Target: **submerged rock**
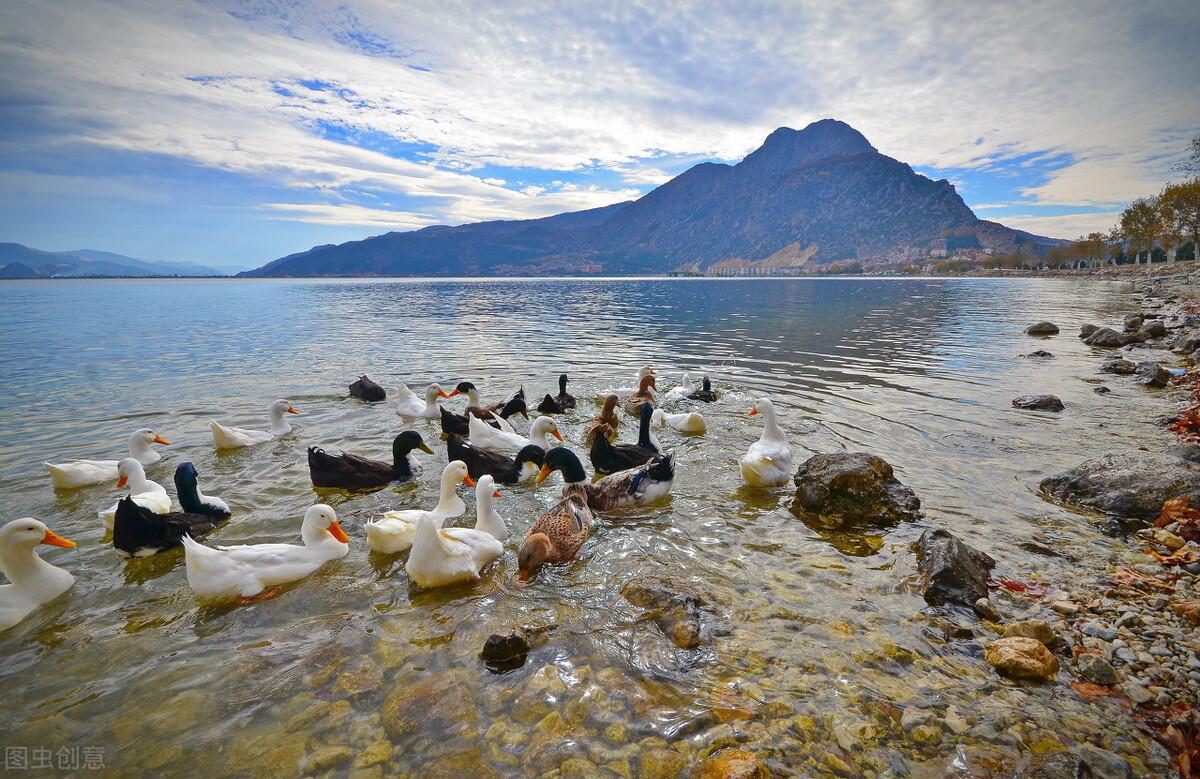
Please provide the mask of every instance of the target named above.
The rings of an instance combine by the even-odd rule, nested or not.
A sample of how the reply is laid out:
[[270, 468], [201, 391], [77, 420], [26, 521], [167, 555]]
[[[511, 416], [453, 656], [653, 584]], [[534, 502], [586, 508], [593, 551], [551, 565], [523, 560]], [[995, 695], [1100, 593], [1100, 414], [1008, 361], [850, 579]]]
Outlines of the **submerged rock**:
[[1114, 357], [1104, 361], [1100, 368], [1100, 372], [1110, 373], [1120, 375], [1131, 375], [1137, 370], [1137, 366], [1132, 361]]
[[1094, 393], [1102, 395], [1111, 393], [1111, 389], [1109, 387], [1101, 385], [1103, 386], [1098, 386], [1093, 389]]
[[381, 401], [386, 398], [386, 393], [384, 389], [365, 375], [361, 375], [356, 381], [349, 385], [349, 390], [350, 396], [366, 401], [372, 402]]
[[1088, 345], [1107, 348], [1115, 348], [1124, 346], [1134, 340], [1134, 334], [1123, 334], [1109, 328], [1097, 328], [1084, 338], [1084, 342]]
[[1194, 504], [1200, 504], [1200, 467], [1174, 456], [1131, 450], [1118, 452], [1110, 452], [1084, 462], [1072, 469], [1046, 478], [1040, 484], [1041, 491], [1053, 501], [1118, 516], [1150, 521], [1157, 518], [1165, 501], [1186, 496], [1190, 497]]
[[1135, 382], [1151, 388], [1161, 388], [1166, 387], [1172, 376], [1171, 373], [1156, 363], [1147, 361], [1138, 363], [1136, 367], [1136, 375]]
[[1034, 619], [1015, 622], [1008, 625], [1003, 634], [1003, 638], [1020, 637], [1032, 638], [1047, 646], [1053, 644], [1058, 638], [1051, 626], [1044, 621]]
[[917, 541], [918, 568], [921, 578], [922, 594], [928, 604], [935, 606], [954, 604], [974, 608], [976, 602], [988, 596], [987, 580], [996, 563], [989, 555], [964, 543], [947, 530], [939, 528], [925, 531]]
[[1049, 359], [1054, 357], [1053, 353], [1045, 350], [1036, 350], [1025, 355], [1026, 358]]
[[470, 693], [471, 685], [465, 682], [463, 671], [447, 670], [420, 679], [412, 683], [399, 683], [385, 699], [380, 711], [384, 729], [394, 743], [421, 733], [434, 731], [449, 734], [475, 725], [478, 715], [476, 704]]
[[1040, 410], [1057, 412], [1064, 410], [1065, 407], [1062, 402], [1057, 396], [1046, 394], [1038, 395], [1024, 395], [1012, 400], [1012, 406], [1019, 409], [1028, 410]]
[[536, 628], [520, 628], [506, 635], [492, 634], [486, 640], [480, 655], [486, 667], [494, 673], [504, 673], [521, 667], [525, 664], [529, 651], [544, 644], [548, 633], [556, 627], [554, 626]]
[[1088, 776], [1097, 779], [1128, 779], [1134, 776], [1133, 769], [1125, 759], [1112, 752], [1087, 744], [1078, 747], [1077, 753], [1080, 765], [1077, 769], [1077, 776]]
[[988, 645], [985, 650], [985, 660], [1001, 674], [1010, 678], [1040, 681], [1053, 680], [1059, 668], [1059, 661], [1039, 640], [1025, 637], [1006, 637], [997, 640]]
[[708, 603], [703, 596], [665, 577], [645, 576], [631, 580], [622, 589], [622, 595], [627, 602], [647, 610], [645, 618], [652, 620], [678, 649], [694, 649], [711, 640], [710, 632], [706, 627], [702, 609]]
[[771, 772], [764, 762], [754, 753], [738, 748], [729, 748], [711, 755], [696, 766], [691, 773], [691, 779], [769, 779]]
[[903, 521], [912, 521], [920, 518], [920, 502], [913, 490], [896, 479], [891, 465], [878, 456], [864, 452], [817, 454], [799, 466], [794, 478], [798, 490], [791, 509], [804, 521], [825, 529], [840, 529], [851, 526], [887, 527]]
[[1058, 326], [1048, 321], [1041, 321], [1030, 325], [1025, 328], [1025, 333], [1028, 335], [1036, 336], [1055, 335], [1061, 331]]
[[1086, 653], [1079, 656], [1077, 660], [1077, 675], [1084, 681], [1089, 683], [1107, 686], [1111, 686], [1119, 683], [1119, 678], [1115, 669], [1105, 658], [1097, 654]]
[[1080, 329], [1079, 338], [1086, 339], [1100, 329], [1099, 327], [1093, 324], [1083, 324]]

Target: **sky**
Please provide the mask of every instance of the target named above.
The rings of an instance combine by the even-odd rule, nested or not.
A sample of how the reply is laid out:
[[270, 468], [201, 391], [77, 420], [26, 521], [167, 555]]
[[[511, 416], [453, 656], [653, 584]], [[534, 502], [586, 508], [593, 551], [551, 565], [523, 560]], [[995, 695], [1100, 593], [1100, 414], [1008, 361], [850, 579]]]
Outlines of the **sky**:
[[980, 217], [1057, 238], [1109, 227], [1128, 200], [1158, 192], [1200, 129], [1200, 8], [1193, 0], [840, 3], [826, 2], [653, 3], [429, 2], [175, 2], [171, 0], [5, 0], [0, 6], [0, 238], [48, 250], [100, 249], [148, 259], [200, 262], [232, 272], [314, 246], [432, 225], [535, 217], [633, 199], [702, 160], [735, 162], [758, 146], [771, 130], [832, 117], [857, 127], [880, 151], [931, 177], [949, 179]]

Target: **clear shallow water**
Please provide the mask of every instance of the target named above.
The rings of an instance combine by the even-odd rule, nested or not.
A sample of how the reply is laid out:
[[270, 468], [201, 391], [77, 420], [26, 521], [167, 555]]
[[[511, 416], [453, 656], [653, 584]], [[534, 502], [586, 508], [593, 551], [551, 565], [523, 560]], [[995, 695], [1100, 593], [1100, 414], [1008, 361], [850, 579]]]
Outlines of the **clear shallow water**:
[[[290, 775], [297, 761], [318, 747], [349, 746], [355, 758], [391, 747], [387, 770], [430, 774], [540, 772], [577, 756], [617, 774], [650, 770], [656, 748], [670, 744], [691, 761], [725, 740], [744, 740], [779, 770], [836, 775], [831, 753], [865, 775], [889, 766], [940, 765], [964, 748], [1010, 756], [1106, 730], [1133, 731], [1115, 712], [1084, 703], [1062, 686], [1023, 687], [998, 680], [982, 662], [979, 642], [946, 640], [909, 582], [916, 568], [909, 546], [925, 527], [944, 525], [997, 558], [1001, 575], [1061, 582], [1099, 565], [1113, 546], [1085, 520], [1039, 499], [1037, 480], [1102, 449], [1148, 444], [1162, 434], [1131, 419], [1157, 414], [1143, 389], [1117, 381], [1103, 399], [1094, 395], [1096, 358], [1074, 335], [1081, 322], [1117, 320], [1132, 304], [1113, 287], [1044, 280], [963, 280], [97, 281], [0, 284], [0, 502], [5, 520], [32, 514], [80, 544], [76, 550], [42, 550], [78, 578], [69, 594], [0, 636], [0, 683], [6, 703], [0, 746], [99, 746], [111, 771], [185, 775], [200, 769], [224, 775]], [[518, 539], [559, 493], [558, 477], [538, 488], [507, 488], [497, 507], [514, 534], [501, 561], [476, 585], [424, 592], [409, 586], [401, 557], [368, 554], [362, 523], [387, 508], [433, 505], [445, 453], [435, 420], [407, 423], [384, 405], [347, 400], [344, 386], [364, 371], [388, 389], [470, 379], [492, 400], [523, 384], [533, 406], [565, 370], [579, 399], [632, 381], [643, 363], [655, 366], [667, 391], [682, 370], [711, 374], [722, 399], [703, 408], [710, 432], [699, 439], [660, 434], [680, 459], [672, 501], [601, 521], [578, 563], [547, 571], [523, 591], [512, 587]], [[353, 540], [350, 555], [270, 601], [235, 607], [198, 607], [186, 584], [179, 552], [125, 564], [112, 550], [94, 513], [119, 495], [107, 485], [55, 494], [40, 461], [120, 455], [129, 430], [148, 425], [173, 442], [149, 475], [167, 485], [178, 462], [194, 461], [206, 490], [229, 501], [236, 517], [211, 538], [222, 543], [296, 540], [303, 509], [319, 498], [335, 506]], [[927, 519], [871, 537], [821, 535], [788, 512], [792, 492], [741, 489], [736, 460], [760, 431], [745, 410], [764, 393], [774, 398], [799, 462], [819, 451], [868, 450], [883, 455], [923, 500]], [[387, 458], [392, 436], [411, 425], [436, 446], [420, 482], [362, 495], [312, 491], [303, 450], [313, 444]], [[662, 572], [707, 593], [731, 631], [695, 653], [672, 653], [618, 592], [632, 576]], [[303, 412], [291, 437], [220, 456], [212, 450], [209, 421], [264, 428], [266, 405], [285, 396]], [[917, 743], [896, 724], [900, 709], [913, 704], [955, 709], [975, 725], [1020, 715], [994, 739], [970, 733]], [[560, 626], [519, 672], [493, 677], [476, 658], [488, 634], [549, 622]], [[1015, 411], [1008, 402], [1019, 393], [1058, 393], [1069, 409], [1061, 416]], [[380, 704], [388, 694], [428, 716], [385, 730]], [[559, 423], [574, 449], [594, 408], [586, 402]], [[1025, 323], [1057, 321], [1064, 335], [1043, 341], [1022, 335]], [[1033, 554], [1017, 545], [1032, 538], [1079, 562]], [[1038, 347], [1055, 352], [1049, 362], [1019, 357]]]

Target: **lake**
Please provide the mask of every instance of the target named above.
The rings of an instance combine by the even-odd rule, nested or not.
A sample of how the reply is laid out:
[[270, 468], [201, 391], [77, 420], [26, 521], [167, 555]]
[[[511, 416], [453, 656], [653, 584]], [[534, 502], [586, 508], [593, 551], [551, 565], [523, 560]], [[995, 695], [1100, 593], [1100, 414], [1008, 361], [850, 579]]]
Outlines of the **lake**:
[[[0, 283], [0, 498], [5, 520], [34, 515], [79, 546], [41, 552], [77, 577], [72, 591], [0, 636], [5, 707], [0, 746], [98, 748], [111, 774], [189, 775], [200, 761], [211, 775], [291, 775], [299, 760], [309, 769], [434, 775], [537, 773], [565, 765], [583, 775], [644, 775], [690, 764], [716, 746], [738, 742], [803, 775], [868, 774], [944, 765], [965, 750], [1012, 755], [1114, 729], [1148, 745], [1116, 707], [1091, 706], [1060, 685], [1023, 686], [1001, 679], [983, 662], [980, 642], [945, 638], [946, 619], [928, 611], [914, 584], [913, 542], [925, 528], [943, 526], [999, 560], [996, 574], [1053, 585], [1099, 567], [1116, 546], [1087, 519], [1041, 500], [1037, 482], [1099, 450], [1149, 444], [1156, 430], [1129, 418], [1160, 413], [1141, 389], [1127, 383], [1098, 398], [1095, 355], [1074, 336], [1082, 322], [1119, 320], [1133, 305], [1116, 286], [1041, 279], [502, 280], [155, 280]], [[423, 592], [409, 584], [404, 557], [369, 554], [362, 525], [385, 509], [434, 505], [445, 453], [436, 420], [404, 421], [389, 406], [347, 399], [346, 385], [365, 372], [387, 389], [471, 380], [490, 402], [524, 385], [532, 408], [566, 371], [580, 408], [558, 422], [573, 449], [603, 387], [634, 384], [640, 366], [655, 366], [664, 392], [685, 372], [710, 375], [721, 399], [714, 404], [677, 403], [671, 410], [698, 408], [710, 423], [705, 437], [659, 434], [679, 458], [672, 500], [601, 519], [577, 563], [545, 570], [524, 590], [513, 586], [519, 538], [562, 489], [557, 475], [538, 487], [505, 488], [496, 506], [515, 536], [478, 584]], [[173, 442], [148, 475], [169, 487], [176, 464], [194, 461], [204, 489], [230, 503], [235, 517], [210, 538], [214, 543], [297, 541], [303, 510], [317, 500], [333, 504], [352, 540], [349, 555], [272, 599], [244, 605], [198, 607], [185, 579], [181, 552], [126, 562], [116, 555], [96, 514], [120, 495], [114, 484], [55, 494], [41, 461], [121, 456], [129, 431], [146, 425]], [[746, 410], [761, 395], [773, 398], [799, 463], [815, 452], [867, 450], [883, 456], [922, 499], [926, 519], [881, 533], [832, 535], [809, 528], [788, 511], [794, 489], [743, 489], [736, 461], [761, 430]], [[435, 447], [420, 481], [361, 495], [312, 490], [304, 459], [309, 444], [387, 459], [393, 435], [411, 426]], [[698, 650], [674, 650], [619, 592], [627, 580], [661, 573], [704, 593], [720, 630]], [[292, 435], [257, 447], [217, 455], [207, 426], [212, 420], [265, 429], [267, 405], [283, 396], [301, 410]], [[557, 625], [520, 670], [494, 676], [477, 657], [488, 634]], [[958, 713], [973, 729], [924, 731], [920, 741], [897, 724], [910, 705]], [[1068, 407], [1062, 415], [1016, 411], [1009, 401], [1028, 392], [1054, 392]], [[1024, 325], [1044, 318], [1059, 323], [1063, 335], [1043, 340], [1023, 335]], [[462, 488], [469, 511], [451, 524], [473, 524], [473, 494]], [[1039, 347], [1054, 352], [1052, 361], [1021, 358]], [[1062, 557], [1025, 550], [1031, 540]], [[622, 438], [637, 436], [627, 417]]]

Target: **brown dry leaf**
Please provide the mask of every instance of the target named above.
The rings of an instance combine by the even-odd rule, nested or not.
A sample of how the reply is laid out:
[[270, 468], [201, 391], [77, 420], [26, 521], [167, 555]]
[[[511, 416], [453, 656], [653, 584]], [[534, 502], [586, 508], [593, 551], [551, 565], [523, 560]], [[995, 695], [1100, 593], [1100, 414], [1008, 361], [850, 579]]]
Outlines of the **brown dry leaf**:
[[1200, 562], [1200, 549], [1187, 547], [1183, 547], [1169, 555], [1161, 555], [1151, 548], [1147, 546], [1147, 552], [1157, 559], [1163, 566], [1180, 566]]
[[1171, 609], [1178, 615], [1196, 624], [1200, 624], [1200, 600], [1193, 600], [1189, 601], [1177, 602], [1171, 604]]
[[1174, 585], [1163, 582], [1156, 577], [1134, 571], [1128, 568], [1121, 568], [1109, 575], [1110, 582], [1117, 586], [1128, 586], [1136, 588], [1145, 587], [1170, 592], [1174, 590]]
[[1082, 697], [1091, 702], [1097, 702], [1109, 698], [1113, 698], [1117, 702], [1123, 705], [1130, 703], [1124, 695], [1110, 687], [1080, 681], [1070, 682], [1070, 687]]
[[1172, 523], [1178, 523], [1179, 527], [1177, 534], [1186, 540], [1195, 541], [1200, 541], [1200, 509], [1189, 508], [1190, 499], [1187, 495], [1180, 498], [1166, 501], [1163, 505], [1160, 515], [1153, 524], [1157, 527], [1164, 527]]
[[1186, 442], [1200, 443], [1200, 404], [1186, 407], [1179, 415], [1177, 419], [1168, 425], [1167, 429], [1177, 434], [1180, 439]]

